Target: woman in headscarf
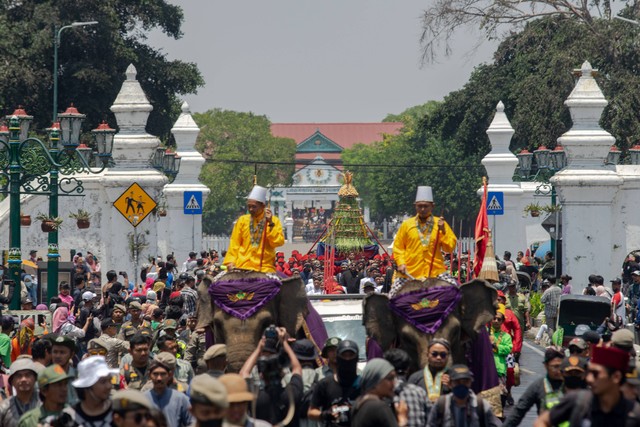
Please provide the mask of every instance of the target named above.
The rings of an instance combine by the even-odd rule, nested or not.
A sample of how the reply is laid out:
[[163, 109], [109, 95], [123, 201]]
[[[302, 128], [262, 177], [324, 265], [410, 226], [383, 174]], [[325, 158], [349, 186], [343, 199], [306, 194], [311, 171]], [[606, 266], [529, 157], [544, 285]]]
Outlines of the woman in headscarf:
[[406, 402], [402, 401], [395, 404], [396, 416], [383, 398], [394, 398], [396, 375], [393, 365], [385, 359], [375, 358], [369, 361], [362, 372], [361, 381], [361, 395], [354, 404], [351, 423], [351, 427], [364, 427], [385, 426], [394, 427], [407, 425], [408, 419], [408, 408]]
[[20, 323], [18, 332], [11, 342], [11, 362], [15, 361], [21, 354], [26, 354], [31, 355], [31, 345], [35, 339], [34, 335], [35, 325], [33, 318], [27, 318]]
[[93, 320], [93, 316], [88, 316], [84, 326], [82, 329], [75, 326], [75, 317], [69, 313], [69, 309], [65, 306], [61, 306], [56, 309], [53, 315], [53, 333], [68, 336], [75, 340], [84, 337], [87, 330]]

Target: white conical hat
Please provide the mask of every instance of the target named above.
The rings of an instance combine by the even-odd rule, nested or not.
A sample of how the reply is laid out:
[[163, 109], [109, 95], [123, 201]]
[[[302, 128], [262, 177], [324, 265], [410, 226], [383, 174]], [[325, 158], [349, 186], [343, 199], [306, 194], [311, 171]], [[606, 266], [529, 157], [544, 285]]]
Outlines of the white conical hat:
[[433, 202], [432, 188], [429, 186], [418, 186], [417, 191], [415, 202]]
[[264, 204], [266, 203], [266, 197], [267, 189], [263, 187], [256, 185], [255, 184], [247, 198], [247, 199], [254, 200], [260, 202]]

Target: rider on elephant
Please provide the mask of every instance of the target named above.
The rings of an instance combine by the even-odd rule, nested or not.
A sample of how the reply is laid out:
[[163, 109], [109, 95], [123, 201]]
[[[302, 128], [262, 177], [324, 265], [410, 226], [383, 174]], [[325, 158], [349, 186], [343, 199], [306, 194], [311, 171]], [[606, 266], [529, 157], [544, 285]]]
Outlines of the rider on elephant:
[[279, 220], [266, 205], [266, 188], [255, 185], [248, 197], [247, 206], [249, 213], [240, 217], [235, 224], [230, 240], [229, 247], [223, 263], [229, 269], [235, 268], [258, 271], [265, 273], [276, 273], [275, 260], [276, 248], [284, 244], [284, 236], [282, 226]]
[[419, 280], [431, 277], [436, 277], [445, 272], [446, 268], [442, 252], [450, 253], [455, 249], [457, 241], [456, 236], [444, 219], [436, 217], [432, 214], [434, 207], [432, 191], [431, 187], [419, 185], [414, 205], [416, 209], [417, 215], [404, 221], [401, 225], [394, 240], [393, 255], [398, 268], [394, 284], [389, 295], [395, 295], [409, 277]]

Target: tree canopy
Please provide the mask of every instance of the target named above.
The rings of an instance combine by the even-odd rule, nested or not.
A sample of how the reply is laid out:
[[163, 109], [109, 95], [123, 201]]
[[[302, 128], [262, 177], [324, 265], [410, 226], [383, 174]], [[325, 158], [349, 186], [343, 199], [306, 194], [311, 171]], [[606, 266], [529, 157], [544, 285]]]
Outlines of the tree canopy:
[[[164, 139], [168, 138], [170, 129], [180, 111], [180, 103], [177, 96], [195, 92], [204, 82], [195, 64], [168, 60], [164, 54], [145, 44], [146, 34], [153, 29], [159, 29], [169, 37], [180, 38], [183, 15], [181, 8], [170, 4], [164, 0], [105, 0], [101, 1], [42, 0], [38, 1], [4, 1], [0, 7], [0, 51], [4, 53], [0, 66], [0, 107], [6, 114], [11, 113], [16, 106], [21, 105], [35, 118], [35, 128], [43, 129], [51, 125], [53, 102], [53, 55], [54, 29], [79, 21], [99, 21], [97, 25], [67, 29], [63, 31], [58, 54], [58, 110], [63, 110], [72, 103], [87, 116], [85, 130], [94, 127], [103, 119], [114, 117], [109, 110], [125, 78], [124, 73], [130, 62], [136, 66], [138, 80], [154, 108], [149, 119], [147, 131]], [[110, 120], [111, 126], [115, 125], [115, 120]]]
[[[289, 185], [294, 171], [293, 161], [295, 154], [296, 145], [294, 140], [272, 136], [269, 121], [266, 117], [248, 113], [216, 109], [192, 115], [201, 130], [197, 143], [197, 148], [208, 160], [201, 171], [200, 180], [210, 188], [211, 192], [204, 206], [203, 219], [203, 232], [210, 234], [230, 234], [233, 221], [245, 210], [246, 198], [253, 186], [253, 174], [257, 171], [257, 184], [267, 187], [278, 185]], [[251, 161], [261, 162], [257, 167]]]
[[413, 107], [398, 115], [388, 116], [396, 120], [401, 119], [405, 125], [400, 134], [395, 136], [388, 136], [381, 142], [370, 145], [358, 144], [351, 149], [345, 150], [342, 155], [345, 168], [354, 172], [354, 181], [364, 201], [371, 209], [373, 219], [378, 222], [405, 213], [414, 214], [413, 204], [417, 185], [429, 185], [433, 186], [436, 205], [436, 216], [443, 212], [450, 222], [454, 216], [459, 219], [472, 217], [477, 213], [478, 201], [475, 192], [480, 185], [481, 169], [476, 166], [480, 159], [473, 157], [465, 157], [463, 151], [451, 150], [449, 141], [435, 137], [420, 124], [442, 106], [432, 101], [424, 105]]

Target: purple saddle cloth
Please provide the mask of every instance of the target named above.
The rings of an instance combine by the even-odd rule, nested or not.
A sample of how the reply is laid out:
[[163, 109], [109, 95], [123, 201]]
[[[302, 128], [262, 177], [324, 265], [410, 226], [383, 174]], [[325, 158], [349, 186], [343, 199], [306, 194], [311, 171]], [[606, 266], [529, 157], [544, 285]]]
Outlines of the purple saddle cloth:
[[392, 298], [389, 303], [391, 309], [394, 313], [426, 334], [433, 334], [439, 329], [443, 322], [454, 310], [462, 297], [459, 287], [455, 286], [436, 286], [436, 287], [421, 289], [402, 294], [399, 294]]
[[242, 320], [249, 318], [270, 301], [277, 295], [280, 289], [281, 282], [276, 279], [272, 278], [266, 277], [242, 278], [234, 278], [226, 279], [223, 277], [210, 285], [209, 292], [215, 304], [222, 310], [228, 314]]

